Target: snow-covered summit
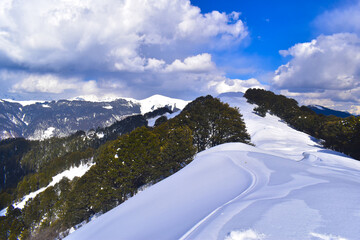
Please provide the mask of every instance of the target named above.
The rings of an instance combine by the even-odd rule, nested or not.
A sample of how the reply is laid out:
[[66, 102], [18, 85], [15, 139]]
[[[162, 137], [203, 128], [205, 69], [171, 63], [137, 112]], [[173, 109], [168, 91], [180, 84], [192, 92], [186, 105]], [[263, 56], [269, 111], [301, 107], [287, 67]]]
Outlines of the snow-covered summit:
[[44, 103], [47, 101], [43, 100], [23, 100], [25, 101], [18, 100], [20, 101], [9, 99], [3, 99], [2, 103], [4, 101], [12, 103], [18, 103], [24, 107], [25, 106], [32, 105], [38, 103]]
[[320, 110], [324, 110], [324, 107], [319, 105], [309, 105], [309, 107], [315, 108]]
[[151, 97], [136, 101], [140, 103], [141, 107], [141, 112], [142, 114], [153, 111], [154, 110], [158, 108], [165, 107], [170, 107], [172, 111], [177, 110], [181, 110], [190, 102], [184, 100], [172, 98], [160, 95], [153, 95]]
[[254, 105], [249, 105], [242, 96], [220, 96], [221, 100], [239, 108], [243, 116], [255, 147], [239, 143], [231, 143], [218, 146], [199, 153], [193, 162], [175, 174], [149, 188], [71, 234], [67, 239], [113, 239], [115, 235], [117, 239], [214, 239], [239, 240], [250, 239], [279, 240], [298, 239], [323, 240], [358, 239], [360, 232], [358, 225], [360, 221], [360, 191], [358, 187], [360, 183], [360, 162], [339, 153], [321, 148], [315, 139], [288, 126], [278, 118], [269, 114], [264, 118], [253, 113]]
[[[68, 99], [71, 101], [79, 101], [96, 102], [111, 102], [116, 100], [122, 97], [120, 97], [113, 95], [106, 95], [102, 96], [94, 95], [81, 95], [83, 96], [79, 96], [72, 98]], [[123, 97], [122, 99], [124, 99]]]
[[329, 115], [333, 115], [338, 117], [345, 118], [350, 116], [354, 116], [351, 113], [342, 111], [336, 110], [322, 106], [318, 105], [309, 105], [308, 108], [309, 108], [318, 114], [321, 114], [329, 116]]

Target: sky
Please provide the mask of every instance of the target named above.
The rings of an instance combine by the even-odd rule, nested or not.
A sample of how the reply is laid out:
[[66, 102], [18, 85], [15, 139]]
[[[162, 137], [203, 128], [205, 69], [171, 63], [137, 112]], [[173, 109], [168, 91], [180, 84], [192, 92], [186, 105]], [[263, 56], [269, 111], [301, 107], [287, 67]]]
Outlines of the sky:
[[229, 91], [245, 91], [251, 87], [263, 88], [294, 98], [301, 104], [316, 104], [360, 114], [360, 0], [320, 0], [314, 1], [256, 0], [250, 1], [236, 0], [102, 0], [0, 0], [0, 98], [19, 100], [54, 100], [86, 95], [117, 97], [130, 97], [140, 99], [156, 94], [188, 100], [207, 94], [217, 95]]

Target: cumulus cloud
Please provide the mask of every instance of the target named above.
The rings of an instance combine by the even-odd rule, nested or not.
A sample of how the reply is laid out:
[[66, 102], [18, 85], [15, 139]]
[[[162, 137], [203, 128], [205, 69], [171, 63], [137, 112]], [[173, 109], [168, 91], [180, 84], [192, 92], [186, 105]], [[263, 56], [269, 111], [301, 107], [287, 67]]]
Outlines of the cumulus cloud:
[[293, 57], [292, 60], [285, 65], [280, 66], [276, 71], [273, 83], [280, 88], [286, 88], [292, 90], [302, 90], [307, 92], [329, 89], [339, 89], [343, 90], [356, 88], [360, 83], [360, 38], [354, 34], [342, 33], [344, 34], [336, 34], [328, 36], [321, 36], [309, 43], [301, 43], [296, 45], [285, 51], [280, 51], [284, 55], [289, 55]]
[[30, 75], [25, 78], [20, 82], [13, 85], [12, 90], [14, 92], [28, 92], [32, 93], [36, 92], [45, 93], [61, 93], [65, 91], [65, 90], [72, 89], [76, 88], [76, 85], [73, 79], [63, 81], [59, 78], [56, 76], [49, 74], [44, 75], [40, 75], [34, 74], [36, 75]]
[[30, 73], [23, 71], [8, 71], [4, 70], [0, 72], [0, 84], [3, 89], [4, 85], [4, 81], [11, 85], [8, 88], [8, 92], [14, 94], [15, 96], [22, 95], [26, 95], [32, 99], [41, 94], [47, 99], [57, 99], [61, 96], [70, 97], [76, 95], [88, 95], [92, 94], [99, 95], [111, 94], [114, 95], [115, 91], [120, 88], [119, 84], [103, 81], [87, 80], [83, 80], [80, 78], [63, 76], [56, 74], [48, 74]]
[[360, 89], [360, 39], [356, 34], [344, 33], [340, 33], [326, 36], [322, 35], [310, 42], [297, 44], [287, 50], [279, 52], [285, 56], [291, 56], [292, 58], [288, 63], [279, 67], [276, 71], [272, 83], [274, 88], [286, 90], [288, 93], [296, 93], [295, 95], [304, 99], [321, 99], [325, 102], [331, 102], [336, 106], [347, 106], [348, 111], [351, 105], [360, 105], [359, 97]]
[[212, 61], [211, 59], [211, 55], [207, 53], [203, 53], [205, 54], [200, 54], [198, 55], [185, 58], [184, 61], [177, 59], [172, 63], [165, 68], [164, 71], [167, 72], [175, 72], [179, 71], [188, 72], [208, 72], [215, 69], [215, 65]]
[[[169, 94], [165, 86], [181, 85], [174, 82], [183, 79], [192, 79], [194, 85], [188, 84], [187, 89], [200, 87], [196, 82], [203, 82], [203, 75], [218, 74], [210, 52], [214, 50], [234, 47], [242, 41], [248, 34], [246, 26], [240, 19], [240, 13], [236, 12], [228, 14], [215, 11], [203, 15], [199, 8], [191, 5], [190, 0], [107, 0], [103, 1], [89, 0], [31, 0], [2, 0], [0, 4], [0, 66], [11, 66], [12, 71], [19, 69], [20, 76], [25, 72], [35, 77], [21, 78], [10, 85], [13, 92], [39, 92], [58, 93], [71, 91], [73, 83], [89, 83], [83, 79], [94, 79], [98, 88], [103, 89], [102, 84], [110, 80], [117, 83], [116, 91], [121, 94], [142, 91], [142, 97], [155, 93]], [[44, 78], [49, 78], [52, 84], [59, 87], [55, 89], [42, 84]], [[53, 77], [65, 76], [61, 81]], [[67, 79], [74, 75], [77, 81]]]
[[215, 11], [207, 14], [201, 14], [200, 9], [191, 5], [189, 0], [127, 0], [119, 1], [115, 0], [99, 1], [90, 0], [86, 1], [52, 0], [45, 1], [41, 0], [5, 0], [1, 2], [0, 21], [0, 54], [6, 57], [12, 62], [28, 66], [54, 69], [67, 68], [73, 64], [80, 68], [104, 68], [108, 70], [129, 71], [143, 71], [147, 63], [158, 58], [142, 48], [152, 47], [151, 53], [165, 51], [169, 48], [183, 49], [184, 42], [191, 42], [192, 48], [198, 48], [197, 44], [205, 44], [210, 45], [219, 38], [239, 41], [247, 35], [247, 31], [238, 13], [226, 14]]

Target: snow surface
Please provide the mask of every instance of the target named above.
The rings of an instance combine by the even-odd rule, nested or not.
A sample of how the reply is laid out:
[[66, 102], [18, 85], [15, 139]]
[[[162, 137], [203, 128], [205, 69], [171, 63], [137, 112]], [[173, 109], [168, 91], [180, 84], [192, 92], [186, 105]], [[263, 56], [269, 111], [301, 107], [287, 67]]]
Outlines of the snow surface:
[[69, 235], [66, 239], [86, 240], [91, 239], [183, 239], [219, 239], [224, 240], [267, 239], [271, 240], [308, 239], [314, 240], [327, 239], [331, 240], [350, 239], [359, 239], [360, 233], [359, 225], [360, 221], [360, 163], [342, 154], [321, 148], [316, 140], [305, 134], [294, 130], [274, 116], [268, 114], [264, 119], [252, 112], [254, 105], [247, 104], [245, 98], [233, 96], [223, 97], [222, 100], [240, 108], [255, 147], [240, 143], [228, 143], [209, 149], [198, 154], [193, 162], [175, 174], [154, 185]]
[[144, 113], [150, 112], [158, 108], [160, 108], [166, 106], [172, 106], [172, 110], [176, 109], [174, 108], [182, 109], [190, 102], [188, 101], [183, 101], [185, 100], [171, 98], [160, 95], [154, 95], [150, 97], [142, 100], [136, 101], [140, 103], [141, 107], [141, 114], [146, 114]]
[[111, 102], [121, 98], [124, 99], [126, 99], [118, 96], [112, 95], [104, 95], [100, 96], [94, 95], [83, 95], [81, 96], [80, 96], [69, 99], [71, 101], [80, 101], [97, 102]]
[[[24, 208], [27, 201], [35, 197], [39, 194], [47, 189], [48, 187], [53, 186], [58, 183], [65, 177], [69, 179], [70, 180], [74, 179], [76, 177], [80, 177], [84, 175], [90, 168], [94, 164], [91, 162], [87, 162], [89, 163], [79, 165], [78, 167], [71, 167], [71, 168], [60, 173], [53, 177], [52, 180], [47, 186], [40, 189], [25, 196], [18, 202], [13, 204], [14, 208], [24, 209], [22, 208]], [[7, 208], [0, 210], [0, 216], [5, 216]]]
[[46, 129], [43, 134], [41, 138], [44, 139], [45, 139], [49, 138], [53, 136], [56, 129], [54, 127], [50, 127]]
[[323, 107], [319, 105], [309, 105], [312, 107], [316, 108], [320, 110], [325, 110], [324, 107]]
[[113, 109], [113, 107], [109, 105], [105, 106], [103, 106], [104, 109], [108, 109], [109, 110]]
[[47, 101], [39, 100], [32, 100], [20, 101], [9, 99], [2, 99], [5, 101], [14, 103], [18, 103], [23, 106], [31, 105], [33, 104], [40, 103], [44, 103]]
[[[163, 115], [162, 116], [166, 116], [168, 120], [169, 119], [173, 118], [181, 113], [181, 111], [178, 111], [173, 113], [169, 114], [171, 113], [166, 113]], [[149, 119], [148, 120], [148, 126], [150, 127], [154, 127], [156, 120], [161, 117], [161, 116], [156, 116], [156, 117]]]

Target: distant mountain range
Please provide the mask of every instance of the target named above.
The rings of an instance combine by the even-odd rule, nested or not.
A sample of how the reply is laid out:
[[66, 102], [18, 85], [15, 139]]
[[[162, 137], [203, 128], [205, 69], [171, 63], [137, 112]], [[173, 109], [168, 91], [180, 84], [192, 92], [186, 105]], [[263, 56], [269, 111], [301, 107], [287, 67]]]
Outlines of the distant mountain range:
[[306, 106], [318, 114], [322, 114], [326, 116], [328, 116], [333, 115], [338, 117], [345, 118], [353, 115], [348, 112], [345, 112], [331, 109], [318, 105], [308, 105], [310, 106]]
[[0, 140], [11, 138], [23, 137], [27, 139], [36, 140], [46, 139], [52, 137], [63, 137], [80, 130], [86, 131], [100, 127], [106, 127], [129, 116], [137, 114], [144, 114], [162, 107], [167, 107], [172, 111], [176, 111], [183, 108], [188, 102], [183, 100], [175, 99], [159, 95], [156, 95], [142, 100], [128, 99], [119, 99], [103, 101], [95, 100], [91, 98], [82, 97], [71, 100], [48, 101], [43, 101], [37, 102], [33, 101], [19, 102], [11, 100], [0, 100]]

